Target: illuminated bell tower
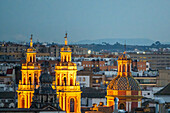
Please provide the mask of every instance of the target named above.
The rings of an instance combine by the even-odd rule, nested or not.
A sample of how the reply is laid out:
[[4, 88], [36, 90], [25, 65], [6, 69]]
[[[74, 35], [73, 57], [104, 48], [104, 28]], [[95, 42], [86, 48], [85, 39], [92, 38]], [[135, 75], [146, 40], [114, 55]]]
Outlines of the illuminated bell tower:
[[70, 48], [67, 44], [67, 32], [65, 37], [65, 45], [61, 50], [60, 55], [61, 53], [61, 60], [57, 65], [56, 63], [55, 70], [55, 82], [57, 93], [59, 99], [59, 103], [60, 107], [62, 110], [67, 112], [68, 113], [73, 112], [77, 113], [81, 113], [81, 101], [80, 103], [81, 97], [81, 92], [79, 83], [77, 82], [76, 81], [77, 67], [75, 63], [71, 62], [71, 55], [72, 53]]
[[36, 51], [34, 47], [33, 49], [32, 34], [30, 40], [30, 48], [27, 49], [26, 56], [26, 63], [22, 64], [22, 68], [21, 70], [22, 76], [22, 80], [19, 81], [17, 93], [18, 93], [18, 108], [30, 108], [31, 104], [34, 91], [34, 88], [38, 88], [39, 86], [39, 81], [40, 83], [39, 79], [41, 72], [40, 63], [39, 65], [36, 61]]

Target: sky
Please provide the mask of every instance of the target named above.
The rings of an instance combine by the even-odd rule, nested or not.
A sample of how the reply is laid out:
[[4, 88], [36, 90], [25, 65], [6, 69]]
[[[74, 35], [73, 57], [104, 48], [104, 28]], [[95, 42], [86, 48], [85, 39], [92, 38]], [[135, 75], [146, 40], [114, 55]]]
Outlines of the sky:
[[170, 42], [170, 0], [0, 0], [0, 41], [29, 41], [30, 35], [33, 34], [33, 41], [48, 42], [64, 43], [65, 32], [68, 32], [68, 40], [71, 42], [76, 42], [82, 40], [91, 40], [109, 38], [145, 38], [150, 39], [156, 41], [166, 42]]

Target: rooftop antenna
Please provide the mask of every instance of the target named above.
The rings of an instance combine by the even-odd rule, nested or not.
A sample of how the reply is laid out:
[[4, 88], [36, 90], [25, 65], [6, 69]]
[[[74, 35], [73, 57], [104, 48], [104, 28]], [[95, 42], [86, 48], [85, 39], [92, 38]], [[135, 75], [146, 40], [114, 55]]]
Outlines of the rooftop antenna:
[[126, 54], [126, 41], [125, 39], [124, 50], [124, 54]]

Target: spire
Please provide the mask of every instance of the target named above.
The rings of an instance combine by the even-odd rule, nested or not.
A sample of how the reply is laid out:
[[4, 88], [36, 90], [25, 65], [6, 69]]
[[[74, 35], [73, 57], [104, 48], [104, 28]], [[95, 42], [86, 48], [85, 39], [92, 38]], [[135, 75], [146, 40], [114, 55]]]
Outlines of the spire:
[[67, 31], [64, 38], [65, 38], [65, 47], [67, 44]]
[[32, 37], [33, 35], [31, 33], [30, 43], [30, 47], [33, 47]]

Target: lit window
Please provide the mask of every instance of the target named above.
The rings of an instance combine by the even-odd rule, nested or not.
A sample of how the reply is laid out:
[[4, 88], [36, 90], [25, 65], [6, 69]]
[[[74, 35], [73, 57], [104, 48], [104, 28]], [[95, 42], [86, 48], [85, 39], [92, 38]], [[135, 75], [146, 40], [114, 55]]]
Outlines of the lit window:
[[83, 82], [85, 82], [85, 77], [83, 77]]
[[96, 83], [99, 83], [99, 80], [96, 80]]

